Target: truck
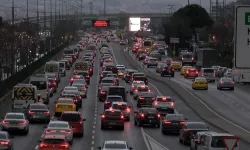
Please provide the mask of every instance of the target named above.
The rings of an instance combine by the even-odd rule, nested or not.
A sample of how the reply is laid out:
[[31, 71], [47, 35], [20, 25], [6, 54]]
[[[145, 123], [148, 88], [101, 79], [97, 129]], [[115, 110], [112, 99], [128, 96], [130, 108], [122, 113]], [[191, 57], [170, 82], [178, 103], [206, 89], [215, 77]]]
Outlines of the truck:
[[89, 69], [89, 65], [88, 62], [82, 61], [78, 61], [76, 62], [75, 62], [73, 66], [73, 70], [74, 74], [77, 74], [78, 72], [87, 71], [88, 73]]
[[60, 63], [57, 61], [48, 61], [50, 62], [46, 62], [44, 69], [44, 72], [47, 73], [55, 73], [57, 78], [58, 82], [60, 82], [61, 74], [60, 67]]
[[15, 112], [23, 112], [24, 108], [25, 110], [29, 104], [32, 104], [37, 102], [38, 100], [38, 94], [37, 87], [31, 84], [16, 84], [18, 85], [14, 86], [12, 93], [12, 110]]
[[193, 55], [197, 56], [193, 58], [197, 60], [193, 60], [196, 61], [196, 65], [197, 69], [203, 68], [210, 67], [214, 65], [216, 65], [217, 61], [218, 52], [214, 49], [210, 48], [200, 48], [198, 49], [197, 50], [195, 54]]

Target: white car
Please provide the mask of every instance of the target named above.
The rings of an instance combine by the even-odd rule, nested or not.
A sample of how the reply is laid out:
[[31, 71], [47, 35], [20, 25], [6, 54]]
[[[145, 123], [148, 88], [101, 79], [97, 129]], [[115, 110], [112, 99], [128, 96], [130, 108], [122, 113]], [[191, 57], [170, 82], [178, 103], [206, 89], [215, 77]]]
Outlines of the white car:
[[144, 81], [133, 81], [131, 85], [130, 92], [132, 95], [133, 93], [133, 91], [139, 86], [146, 86]]
[[50, 121], [48, 125], [44, 131], [44, 132], [41, 137], [41, 140], [43, 136], [44, 138], [44, 135], [64, 135], [71, 146], [73, 143], [73, 133], [72, 129], [69, 124], [68, 122], [64, 121]]
[[224, 73], [224, 77], [232, 78], [232, 69], [226, 69], [228, 70]]
[[98, 147], [99, 150], [109, 150], [114, 149], [115, 146], [115, 150], [132, 150], [133, 148], [128, 146], [127, 142], [125, 141], [117, 141], [113, 140], [115, 141], [105, 141], [102, 146]]
[[4, 119], [1, 123], [1, 127], [2, 131], [7, 131], [15, 129], [17, 131], [24, 133], [26, 135], [28, 134], [29, 130], [29, 122], [26, 118], [24, 114], [25, 113], [14, 113], [10, 112], [12, 113], [7, 113], [4, 118]]

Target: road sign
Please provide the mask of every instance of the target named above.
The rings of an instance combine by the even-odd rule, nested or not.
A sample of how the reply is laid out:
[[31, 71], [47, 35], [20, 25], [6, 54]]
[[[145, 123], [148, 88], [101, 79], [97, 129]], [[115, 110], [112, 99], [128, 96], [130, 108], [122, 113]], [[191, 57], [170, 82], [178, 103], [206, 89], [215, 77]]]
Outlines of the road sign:
[[238, 137], [232, 137], [234, 136], [230, 137], [227, 137], [223, 138], [223, 143], [224, 143], [227, 150], [234, 150], [234, 149], [237, 145], [237, 143], [239, 139]]
[[238, 5], [237, 7], [236, 5], [235, 18], [235, 29], [234, 27], [235, 32], [234, 37], [235, 37], [234, 42], [235, 40], [234, 49], [234, 61], [235, 67], [241, 69], [250, 69], [250, 61], [249, 57], [250, 53], [250, 5]]
[[175, 43], [173, 44], [179, 43], [179, 38], [170, 38], [170, 43]]

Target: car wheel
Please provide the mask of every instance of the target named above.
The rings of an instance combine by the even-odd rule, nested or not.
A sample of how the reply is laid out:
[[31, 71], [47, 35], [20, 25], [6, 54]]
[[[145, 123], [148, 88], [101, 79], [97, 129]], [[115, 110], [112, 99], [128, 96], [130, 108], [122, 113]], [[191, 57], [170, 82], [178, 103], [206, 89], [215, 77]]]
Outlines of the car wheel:
[[161, 74], [162, 77], [165, 75]]
[[69, 140], [69, 144], [72, 145], [73, 145], [73, 138], [70, 142]]
[[179, 142], [182, 143], [183, 143], [183, 139], [182, 141], [181, 137], [179, 137]]
[[163, 130], [160, 131], [164, 134], [167, 134], [167, 132]]
[[148, 68], [151, 66], [147, 65], [147, 69]]

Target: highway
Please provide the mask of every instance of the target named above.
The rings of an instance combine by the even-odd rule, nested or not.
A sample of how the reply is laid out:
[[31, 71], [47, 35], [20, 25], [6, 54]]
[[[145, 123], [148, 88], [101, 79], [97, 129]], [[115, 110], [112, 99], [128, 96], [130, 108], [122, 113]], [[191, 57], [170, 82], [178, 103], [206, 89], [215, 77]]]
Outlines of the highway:
[[[189, 121], [202, 121], [202, 120], [193, 110], [188, 107], [186, 103], [182, 102], [184, 101], [179, 97], [170, 89], [165, 85], [156, 81], [152, 80], [149, 79], [149, 85], [152, 89], [155, 92], [161, 95], [167, 95], [172, 97], [176, 102], [176, 108], [177, 112], [182, 114], [186, 117], [187, 117]], [[184, 149], [188, 149], [189, 148], [178, 143], [178, 136], [167, 136], [162, 134], [160, 130], [148, 128], [144, 128], [141, 130], [156, 141], [158, 142], [166, 148], [170, 150], [180, 149], [180, 150]], [[132, 63], [138, 67], [140, 67], [140, 64], [134, 61], [135, 60], [131, 57], [130, 56], [130, 60], [125, 60], [127, 59], [123, 56], [129, 54], [124, 54], [124, 50], [117, 44], [112, 44], [113, 49], [116, 59], [116, 61], [117, 59], [119, 64], [123, 64], [127, 66], [128, 68], [133, 66], [130, 64]], [[249, 148], [249, 144], [242, 141], [240, 141], [240, 149], [244, 150]], [[224, 132], [210, 124], [209, 125], [210, 129], [213, 131], [220, 132]], [[160, 76], [155, 73], [155, 69], [151, 68], [150, 69], [146, 69], [145, 73], [146, 75], [148, 70], [154, 73], [158, 76]], [[177, 75], [179, 73], [176, 73], [176, 81], [180, 80], [184, 80], [184, 78]], [[166, 81], [169, 78], [165, 78]], [[227, 91], [230, 92], [232, 91]], [[204, 97], [207, 95], [203, 96]]]

